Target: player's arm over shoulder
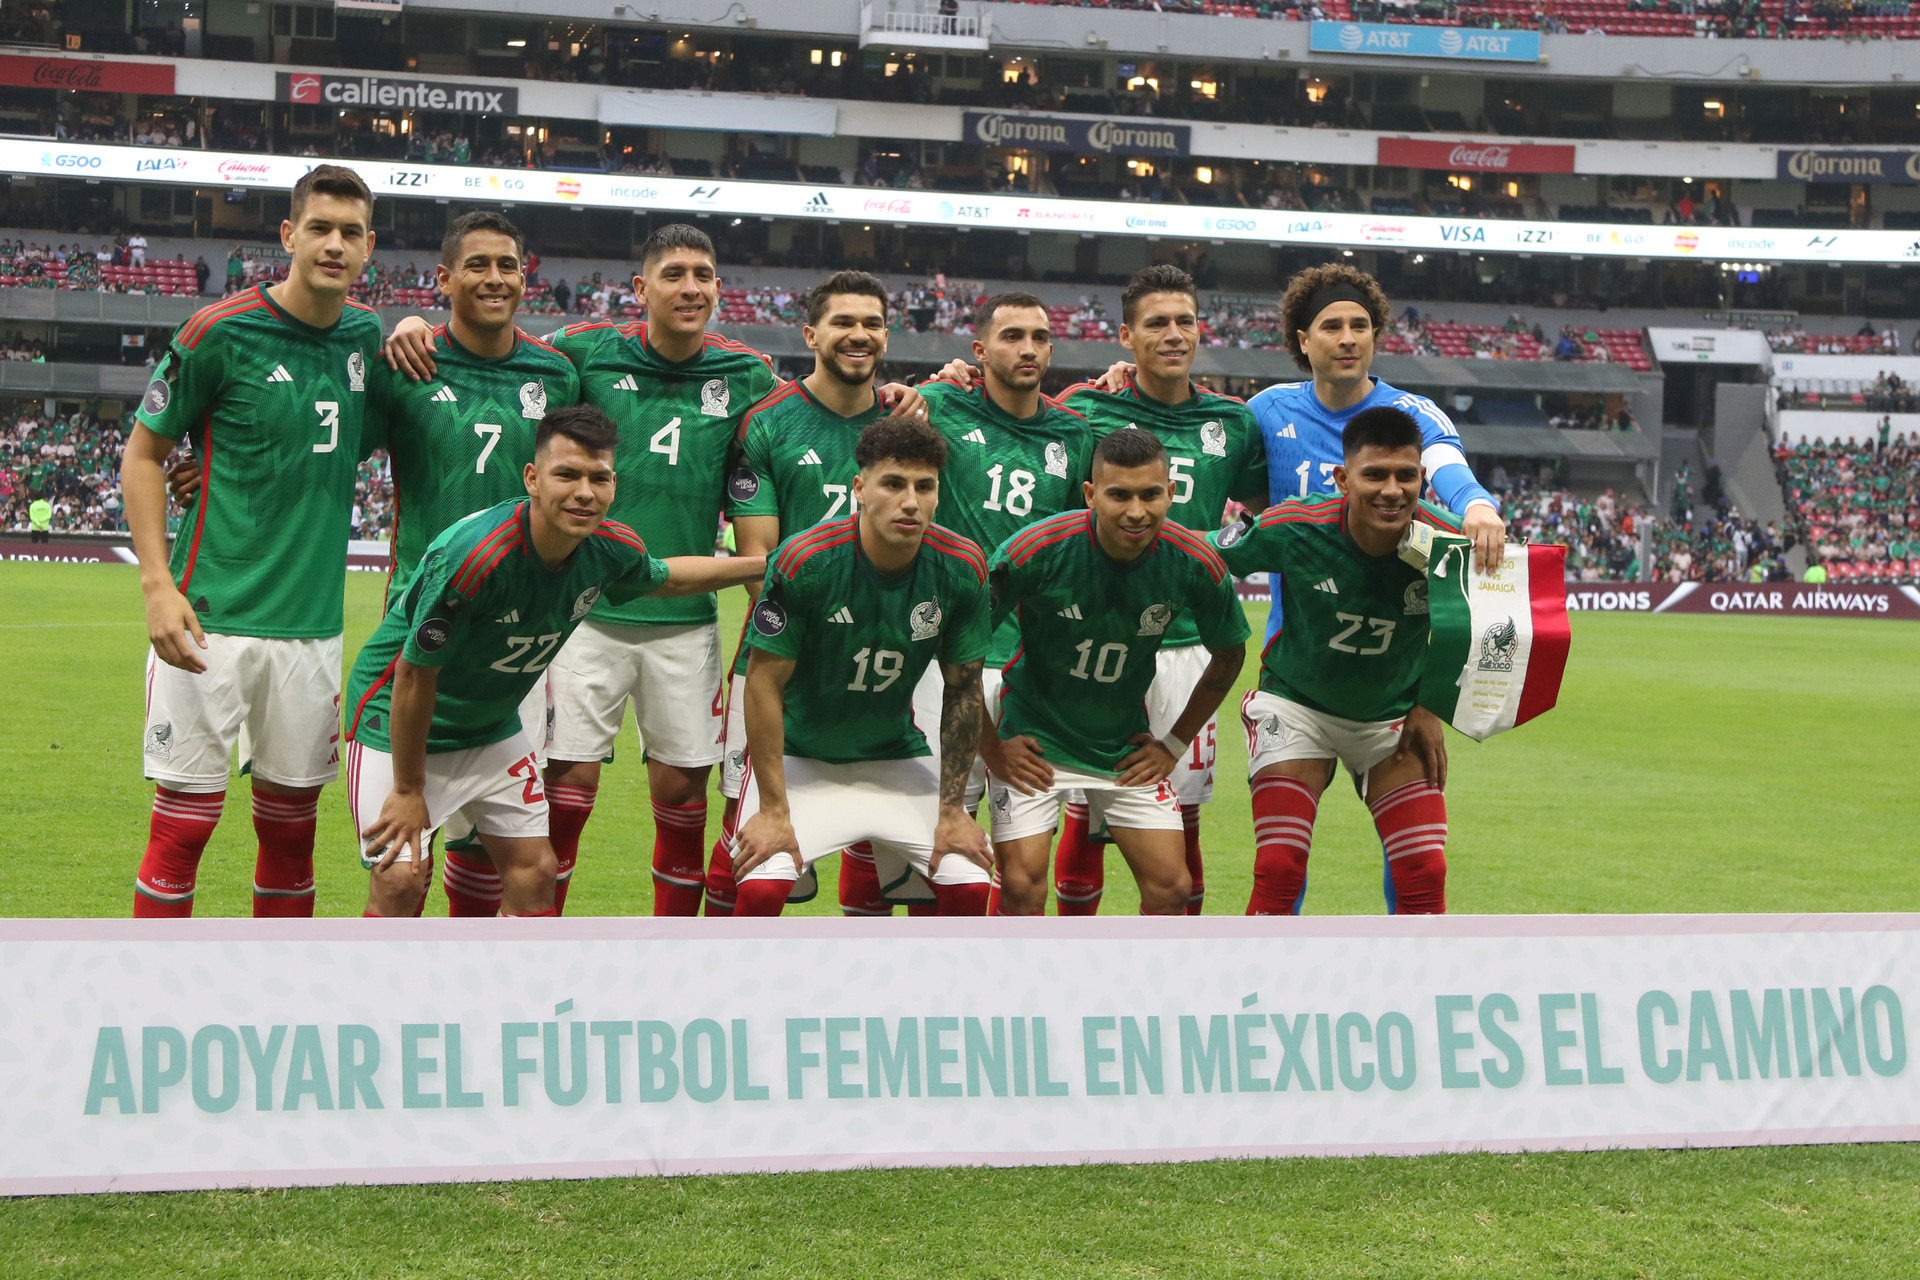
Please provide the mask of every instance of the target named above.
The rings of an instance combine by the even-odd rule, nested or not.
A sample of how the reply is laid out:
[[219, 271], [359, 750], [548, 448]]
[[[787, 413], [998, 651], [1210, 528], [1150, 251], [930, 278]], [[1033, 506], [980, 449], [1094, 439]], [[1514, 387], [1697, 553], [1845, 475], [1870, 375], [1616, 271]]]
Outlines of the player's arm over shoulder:
[[1423, 499], [1418, 504], [1416, 518], [1445, 532], [1459, 534], [1463, 532], [1461, 518], [1445, 507]]
[[1207, 540], [1233, 577], [1244, 577], [1257, 572], [1284, 572], [1287, 560], [1297, 540], [1313, 525], [1338, 522], [1342, 518], [1338, 495], [1314, 495], [1303, 499], [1288, 499], [1269, 508], [1253, 519], [1237, 521], [1209, 534]]

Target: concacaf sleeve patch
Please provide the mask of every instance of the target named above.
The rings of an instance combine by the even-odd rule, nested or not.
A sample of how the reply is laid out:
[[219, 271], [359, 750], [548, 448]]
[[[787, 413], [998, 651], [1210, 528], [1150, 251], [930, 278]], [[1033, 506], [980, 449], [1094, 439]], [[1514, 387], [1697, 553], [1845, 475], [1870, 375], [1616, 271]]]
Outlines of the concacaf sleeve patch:
[[415, 644], [420, 651], [429, 653], [436, 652], [449, 641], [451, 633], [451, 623], [447, 618], [433, 617], [422, 623], [417, 630], [415, 636]]
[[786, 628], [788, 621], [786, 612], [780, 603], [772, 599], [762, 598], [755, 606], [752, 616], [753, 627], [757, 633], [767, 637], [777, 636]]
[[743, 503], [750, 501], [756, 497], [761, 487], [761, 478], [750, 466], [741, 466], [731, 473], [728, 479], [728, 494], [734, 502]]

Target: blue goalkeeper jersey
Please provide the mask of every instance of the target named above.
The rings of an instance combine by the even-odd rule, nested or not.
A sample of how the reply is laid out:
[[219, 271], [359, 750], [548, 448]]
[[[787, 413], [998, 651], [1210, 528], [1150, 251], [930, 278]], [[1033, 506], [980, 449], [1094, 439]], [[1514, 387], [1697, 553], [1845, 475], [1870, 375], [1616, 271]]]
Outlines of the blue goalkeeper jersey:
[[[1390, 405], [1408, 412], [1422, 426], [1424, 463], [1430, 498], [1458, 515], [1476, 500], [1499, 506], [1474, 476], [1464, 454], [1459, 433], [1447, 414], [1428, 397], [1402, 391], [1375, 377], [1371, 394], [1345, 410], [1329, 410], [1318, 400], [1311, 380], [1270, 386], [1248, 401], [1262, 432], [1267, 456], [1269, 504], [1334, 490], [1333, 468], [1344, 460], [1342, 437], [1347, 422], [1361, 410]], [[1280, 631], [1283, 618], [1280, 591], [1272, 590], [1266, 637], [1269, 642]]]

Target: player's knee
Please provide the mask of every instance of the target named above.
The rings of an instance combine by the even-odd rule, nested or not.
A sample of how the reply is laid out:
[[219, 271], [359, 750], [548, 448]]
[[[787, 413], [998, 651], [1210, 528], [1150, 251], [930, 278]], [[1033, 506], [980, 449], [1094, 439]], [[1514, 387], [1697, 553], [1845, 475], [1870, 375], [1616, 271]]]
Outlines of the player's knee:
[[655, 803], [679, 806], [694, 804], [704, 799], [710, 767], [702, 766], [691, 768], [672, 766], [650, 761], [648, 767], [650, 793]]
[[551, 760], [543, 775], [543, 781], [550, 786], [561, 786], [595, 788], [599, 783], [602, 766], [600, 761], [579, 762]]

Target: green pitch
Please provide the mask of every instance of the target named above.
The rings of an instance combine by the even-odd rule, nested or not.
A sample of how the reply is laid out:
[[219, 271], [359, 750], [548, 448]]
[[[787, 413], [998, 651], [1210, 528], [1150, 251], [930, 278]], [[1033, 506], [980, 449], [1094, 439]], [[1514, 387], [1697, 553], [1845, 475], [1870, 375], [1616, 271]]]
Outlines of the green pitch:
[[[971, 1170], [32, 1200], [0, 1204], [0, 1276], [898, 1275], [903, 1276], [1822, 1276], [1909, 1273], [1920, 1244], [1920, 1149], [1901, 1146], [1711, 1152], [1251, 1162], [1045, 1170]], [[1573, 655], [1558, 710], [1485, 746], [1453, 736], [1449, 902], [1455, 912], [1717, 912], [1920, 910], [1920, 868], [1911, 851], [1920, 805], [1908, 783], [1904, 731], [1920, 698], [1920, 628], [1891, 622], [1576, 615]], [[15, 861], [0, 882], [0, 916], [127, 915], [151, 794], [140, 773], [143, 625], [135, 570], [116, 566], [0, 565], [10, 663], [0, 773]], [[649, 913], [651, 828], [643, 772], [629, 738], [605, 778], [569, 901], [569, 914]], [[1365, 811], [1344, 784], [1330, 791], [1318, 827], [1307, 909], [1317, 914], [1380, 912], [1380, 854]], [[1209, 912], [1241, 911], [1250, 885], [1251, 841], [1236, 693], [1224, 718], [1216, 799], [1206, 812]], [[199, 914], [247, 913], [254, 845], [239, 782], [200, 876]], [[322, 800], [319, 912], [357, 916], [365, 895], [339, 786]], [[348, 580], [347, 658], [376, 622], [381, 576], [355, 573]], [[1106, 912], [1132, 913], [1137, 903], [1118, 857], [1110, 860]], [[807, 913], [835, 910], [830, 863], [820, 896]], [[723, 606], [723, 625], [738, 629], [738, 592]]]

